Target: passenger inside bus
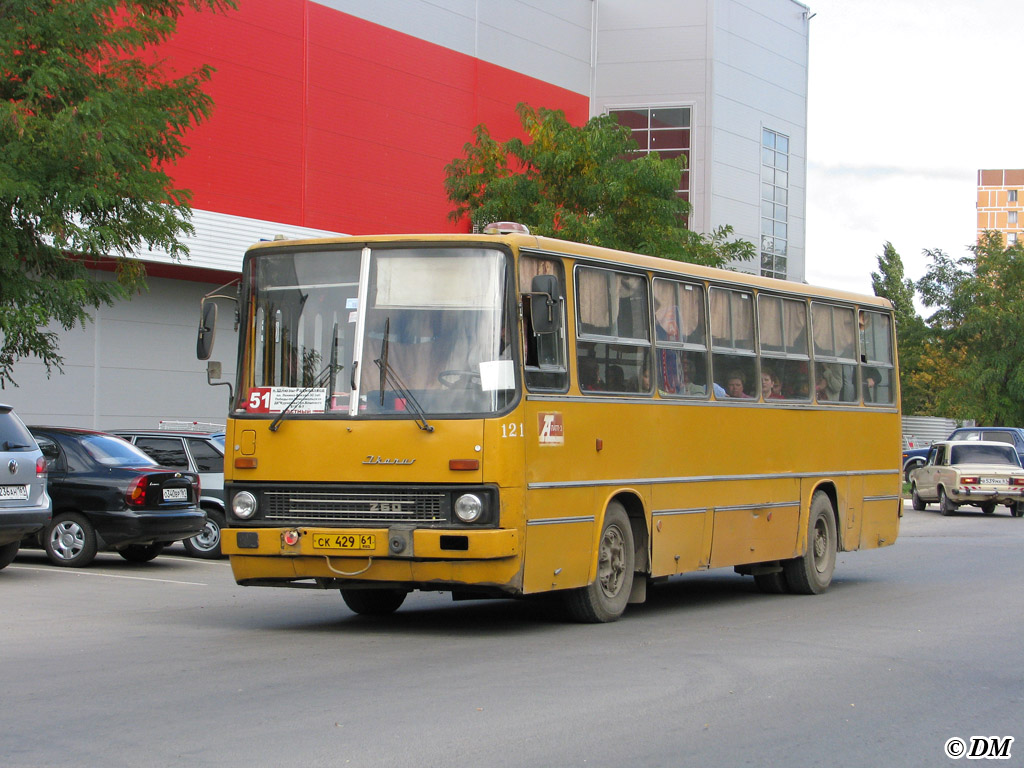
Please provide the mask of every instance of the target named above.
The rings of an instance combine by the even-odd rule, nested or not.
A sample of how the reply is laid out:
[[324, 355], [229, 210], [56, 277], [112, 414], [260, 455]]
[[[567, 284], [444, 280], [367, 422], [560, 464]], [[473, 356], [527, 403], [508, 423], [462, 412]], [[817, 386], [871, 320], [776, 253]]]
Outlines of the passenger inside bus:
[[729, 397], [734, 398], [749, 398], [752, 396], [745, 392], [745, 386], [743, 376], [740, 371], [736, 370], [729, 373], [726, 380], [726, 392]]

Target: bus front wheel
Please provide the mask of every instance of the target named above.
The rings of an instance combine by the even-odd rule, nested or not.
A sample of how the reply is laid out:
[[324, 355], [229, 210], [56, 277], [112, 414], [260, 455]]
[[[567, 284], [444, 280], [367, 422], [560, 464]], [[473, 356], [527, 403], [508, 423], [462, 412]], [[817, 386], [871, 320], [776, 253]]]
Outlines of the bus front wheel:
[[408, 592], [400, 589], [340, 589], [341, 596], [346, 605], [355, 613], [360, 615], [377, 616], [392, 614], [403, 604]]
[[574, 620], [587, 623], [599, 623], [615, 621], [622, 615], [628, 602], [632, 587], [635, 560], [634, 541], [629, 519], [622, 505], [614, 501], [607, 509], [599, 543], [597, 577], [590, 585], [569, 591], [565, 597], [565, 604], [569, 614]]
[[824, 591], [831, 582], [835, 566], [837, 553], [837, 533], [834, 512], [828, 496], [822, 491], [817, 491], [812, 498], [810, 511], [806, 553], [802, 556], [783, 562], [784, 574], [790, 591], [799, 594], [818, 594]]

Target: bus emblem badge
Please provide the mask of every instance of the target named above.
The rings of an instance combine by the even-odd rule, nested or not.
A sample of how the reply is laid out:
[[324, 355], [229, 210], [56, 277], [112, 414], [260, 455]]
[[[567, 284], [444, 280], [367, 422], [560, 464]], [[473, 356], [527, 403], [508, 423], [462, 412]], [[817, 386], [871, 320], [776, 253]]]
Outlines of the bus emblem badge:
[[542, 445], [564, 445], [564, 429], [562, 413], [538, 413], [539, 425], [539, 443]]

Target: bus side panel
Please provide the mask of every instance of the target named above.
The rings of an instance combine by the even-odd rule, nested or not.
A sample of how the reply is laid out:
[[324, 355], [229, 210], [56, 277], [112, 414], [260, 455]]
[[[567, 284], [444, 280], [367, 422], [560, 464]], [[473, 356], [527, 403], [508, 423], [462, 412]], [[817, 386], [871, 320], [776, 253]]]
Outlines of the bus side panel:
[[718, 503], [713, 512], [713, 530], [711, 567], [720, 567], [785, 559], [792, 557], [799, 552], [801, 520], [805, 520], [800, 499], [800, 482], [795, 479], [773, 479], [769, 480], [751, 481], [750, 485], [732, 483], [724, 485], [718, 495]]
[[657, 577], [678, 574], [707, 567], [710, 559], [711, 545], [711, 517], [709, 510], [655, 512], [653, 516], [652, 545], [652, 563], [651, 576]]
[[862, 509], [862, 523], [859, 540], [859, 547], [866, 549], [892, 545], [895, 541], [899, 531], [900, 517], [902, 510], [902, 498], [897, 487], [900, 483], [900, 473], [896, 472], [891, 476], [880, 476], [864, 478], [864, 499]]
[[589, 488], [571, 488], [567, 489], [543, 489], [528, 491], [526, 499], [526, 536], [523, 593], [532, 593], [584, 586], [588, 583], [595, 538], [594, 490]]

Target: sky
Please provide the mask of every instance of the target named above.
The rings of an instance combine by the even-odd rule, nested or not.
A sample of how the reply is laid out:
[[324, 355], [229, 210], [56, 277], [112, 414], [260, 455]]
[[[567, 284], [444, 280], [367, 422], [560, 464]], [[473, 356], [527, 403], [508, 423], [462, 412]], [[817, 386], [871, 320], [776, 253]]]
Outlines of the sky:
[[1024, 69], [1024, 0], [802, 0], [814, 15], [810, 22], [808, 102], [806, 281], [810, 283], [872, 294], [870, 275], [886, 242], [891, 242], [903, 260], [907, 278], [921, 278], [929, 263], [922, 251], [939, 249], [952, 257], [964, 256], [976, 239], [977, 170], [1024, 167], [1024, 100], [1020, 92]]

